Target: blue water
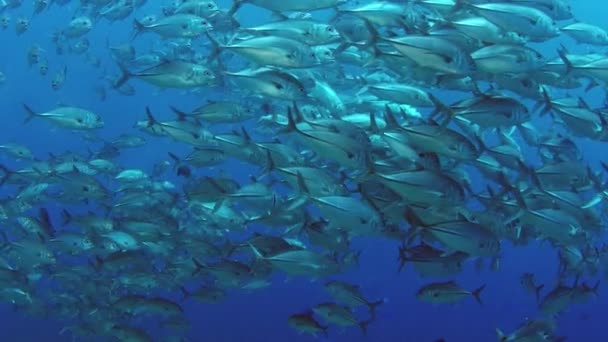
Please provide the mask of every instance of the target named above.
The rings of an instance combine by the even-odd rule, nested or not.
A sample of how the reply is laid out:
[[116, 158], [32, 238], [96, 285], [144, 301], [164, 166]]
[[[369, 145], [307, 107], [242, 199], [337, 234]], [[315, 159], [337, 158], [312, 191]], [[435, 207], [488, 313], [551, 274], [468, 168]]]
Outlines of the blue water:
[[[546, 245], [534, 244], [524, 247], [504, 246], [499, 272], [476, 272], [474, 262], [468, 262], [464, 272], [455, 278], [465, 289], [473, 289], [486, 283], [482, 308], [472, 299], [453, 306], [435, 306], [418, 301], [414, 295], [417, 289], [432, 279], [421, 279], [409, 266], [397, 273], [397, 243], [393, 241], [365, 239], [354, 243], [362, 251], [360, 267], [336, 278], [359, 284], [368, 299], [384, 298], [386, 302], [378, 309], [377, 318], [369, 327], [367, 336], [363, 336], [360, 330], [332, 328], [328, 338], [319, 336], [320, 341], [431, 341], [444, 337], [447, 341], [495, 341], [495, 327], [509, 333], [527, 319], [536, 317], [537, 307], [534, 298], [521, 288], [519, 278], [523, 272], [533, 272], [540, 283], [552, 284], [558, 267], [556, 250]], [[80, 135], [54, 129], [46, 122], [37, 119], [24, 126], [22, 102], [37, 110], [47, 109], [62, 104], [81, 106], [101, 114], [107, 123], [99, 134], [104, 137], [112, 137], [122, 132], [131, 131], [135, 121], [144, 119], [144, 108], [148, 105], [157, 116], [171, 118], [168, 105], [192, 109], [209, 97], [206, 93], [195, 94], [174, 90], [160, 91], [140, 81], [132, 81], [137, 90], [136, 96], [128, 97], [110, 93], [105, 101], [100, 101], [94, 90], [104, 71], [87, 64], [83, 57], [66, 54], [56, 57], [50, 38], [50, 33], [66, 24], [73, 14], [65, 8], [75, 9], [76, 2], [70, 7], [55, 7], [33, 18], [30, 29], [21, 36], [16, 36], [13, 28], [0, 32], [0, 69], [8, 79], [0, 89], [0, 140], [27, 144], [39, 158], [67, 150], [86, 154], [87, 148]], [[187, 301], [184, 308], [193, 326], [187, 337], [194, 341], [309, 341], [313, 338], [299, 334], [288, 326], [286, 317], [318, 303], [332, 300], [322, 288], [323, 280], [315, 281], [305, 278], [290, 278], [276, 274], [270, 287], [250, 292], [234, 292], [223, 302], [216, 304], [203, 304]], [[605, 323], [608, 312], [608, 297], [601, 284], [599, 297], [589, 303], [575, 305], [557, 318], [558, 335], [568, 336], [568, 341], [608, 341]], [[13, 310], [11, 306], [2, 304], [0, 308], [0, 341], [70, 341], [70, 336], [57, 333], [66, 324], [52, 317], [34, 318]], [[151, 172], [151, 165], [166, 158], [166, 151], [183, 154], [190, 150], [186, 146], [169, 140], [149, 138], [146, 147], [125, 151], [117, 160], [125, 168], [140, 168]], [[127, 40], [131, 33], [131, 18], [121, 23], [98, 22], [87, 36], [91, 43], [90, 53], [102, 58], [102, 65], [116, 73], [105, 45], [106, 36], [114, 44]], [[602, 26], [606, 23], [605, 15], [608, 5], [598, 0], [579, 0], [572, 4], [578, 20]], [[37, 68], [28, 69], [25, 52], [33, 44], [39, 44], [48, 53], [50, 72], [45, 78], [39, 76]], [[593, 144], [583, 140], [585, 158], [593, 163], [606, 158], [604, 144]], [[64, 65], [68, 65], [68, 78], [62, 89], [56, 92], [50, 88], [51, 76]], [[266, 19], [266, 13], [247, 5], [240, 13], [245, 25]], [[138, 50], [144, 50], [156, 39], [151, 35], [146, 35], [134, 42]], [[233, 167], [230, 172], [238, 179], [244, 179], [257, 170]], [[32, 11], [29, 2], [11, 13], [11, 17], [30, 16]], [[584, 97], [593, 105], [599, 105], [603, 99], [601, 91], [595, 90]], [[591, 52], [592, 48], [576, 47], [568, 38], [563, 39], [572, 51]], [[555, 41], [538, 50], [548, 55], [554, 55]], [[1, 163], [16, 166], [14, 160], [4, 159]], [[229, 6], [228, 1], [218, 1], [221, 8]]]

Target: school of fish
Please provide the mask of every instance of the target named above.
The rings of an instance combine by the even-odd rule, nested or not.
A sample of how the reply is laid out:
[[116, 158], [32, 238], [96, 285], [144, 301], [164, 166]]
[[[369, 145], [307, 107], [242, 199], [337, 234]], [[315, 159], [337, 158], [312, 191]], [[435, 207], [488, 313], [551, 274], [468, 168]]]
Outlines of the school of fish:
[[[54, 134], [79, 134], [89, 153], [64, 152], [45, 155], [30, 149], [26, 141], [0, 141], [0, 299], [31, 315], [55, 317], [68, 323], [61, 332], [83, 342], [98, 337], [111, 341], [182, 341], [190, 323], [182, 304], [190, 299], [211, 306], [237, 291], [253, 291], [270, 286], [276, 274], [309, 278], [326, 291], [327, 300], [296, 311], [282, 323], [310, 336], [337, 335], [341, 329], [373, 330], [377, 315], [388, 303], [365, 293], [358, 285], [339, 278], [370, 252], [352, 247], [352, 241], [393, 240], [397, 270], [411, 268], [430, 281], [411, 296], [436, 305], [472, 300], [485, 304], [483, 278], [476, 289], [460, 286], [455, 279], [468, 263], [500, 272], [502, 250], [541, 242], [555, 249], [560, 270], [552, 283], [539, 284], [534, 274], [522, 269], [520, 283], [538, 301], [538, 314], [510, 333], [498, 327], [480, 327], [497, 332], [497, 341], [562, 341], [555, 318], [574, 304], [593, 301], [606, 270], [608, 247], [602, 239], [605, 232], [608, 164], [589, 162], [580, 142], [608, 142], [608, 107], [592, 107], [585, 99], [586, 93], [603, 89], [608, 81], [608, 54], [579, 52], [608, 46], [608, 32], [597, 26], [577, 21], [566, 0], [420, 0], [398, 1], [301, 0], [234, 0], [221, 6], [212, 0], [147, 1], [143, 0], [0, 0], [0, 35], [16, 40], [54, 10], [72, 11], [72, 19], [47, 36], [55, 51], [34, 44], [23, 53], [30, 70], [36, 70], [54, 92], [79, 78], [61, 58], [74, 55], [98, 69], [100, 83], [92, 91], [100, 102], [114, 97], [140, 95], [153, 88], [172, 95], [169, 109], [141, 104], [140, 121], [117, 137], [97, 133], [115, 120], [136, 120], [108, 109], [96, 113], [84, 99], [47, 108], [31, 103], [22, 104], [24, 133], [31, 121], [43, 121]], [[189, 148], [190, 153], [156, 150], [157, 163], [144, 170], [117, 161], [126, 149], [144, 150], [150, 141], [170, 141]], [[89, 38], [100, 22], [132, 22], [132, 31], [103, 43]], [[254, 26], [242, 24], [244, 10], [264, 12], [266, 21]], [[201, 105], [191, 109], [180, 103], [180, 94], [199, 94]], [[155, 337], [141, 322], [152, 320], [168, 333]], [[0, 71], [0, 93], [13, 82]], [[106, 47], [104, 57], [90, 53], [90, 45]], [[147, 51], [137, 44], [141, 39], [155, 42]], [[236, 181], [234, 173], [252, 174], [247, 181]], [[559, 47], [538, 52], [545, 42]]]

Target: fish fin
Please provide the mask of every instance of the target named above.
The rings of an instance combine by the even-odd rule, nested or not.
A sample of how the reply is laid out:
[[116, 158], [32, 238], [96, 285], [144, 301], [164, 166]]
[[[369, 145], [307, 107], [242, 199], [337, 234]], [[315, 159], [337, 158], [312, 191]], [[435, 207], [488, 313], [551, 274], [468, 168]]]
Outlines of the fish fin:
[[472, 294], [476, 301], [481, 305], [483, 305], [481, 298], [481, 292], [485, 289], [486, 285], [485, 283], [478, 288], [473, 291]]
[[540, 298], [541, 290], [544, 288], [544, 284], [542, 284], [540, 285], [535, 287], [535, 296], [538, 304], [539, 302], [540, 304]]
[[64, 226], [69, 224], [72, 220], [72, 216], [67, 209], [62, 209], [61, 213], [62, 225]]
[[499, 329], [497, 327], [496, 332], [497, 336], [497, 340], [500, 342], [506, 342], [508, 339], [506, 335]]
[[370, 313], [371, 319], [375, 319], [376, 315], [376, 308], [386, 302], [384, 299], [381, 299], [373, 302], [368, 302], [367, 305], [369, 309]]
[[322, 331], [323, 336], [327, 338], [329, 337], [328, 331], [329, 327], [330, 326], [320, 326], [320, 328]]
[[217, 58], [219, 62], [219, 56], [221, 52], [222, 47], [218, 40], [213, 37], [209, 32], [205, 32], [206, 35], [212, 46], [212, 50], [207, 58], [207, 62], [211, 62], [215, 60]]
[[564, 76], [566, 76], [570, 75], [575, 67], [573, 66], [572, 62], [568, 59], [567, 54], [568, 52], [566, 48], [562, 45], [557, 51], [557, 52], [559, 56], [562, 60], [563, 61], [566, 68], [566, 72]]
[[372, 111], [370, 111], [370, 132], [375, 133], [379, 133], [380, 131], [379, 126], [378, 128], [377, 121], [375, 115], [376, 114]]
[[266, 149], [266, 163], [263, 168], [259, 177], [262, 177], [268, 175], [274, 170], [276, 169], [276, 165], [272, 157], [270, 150]]
[[134, 19], [133, 22], [133, 28], [134, 30], [131, 36], [131, 40], [133, 40], [137, 37], [145, 30], [145, 26], [139, 21], [136, 19]]
[[176, 166], [180, 164], [181, 162], [180, 158], [178, 156], [171, 152], [168, 152], [169, 157], [175, 162]]
[[388, 104], [385, 107], [384, 117], [386, 124], [387, 129], [390, 129], [401, 128], [394, 114]]
[[234, 15], [247, 0], [233, 0], [233, 3], [231, 7], [228, 11], [227, 14], [232, 17], [234, 16]]
[[125, 66], [118, 62], [118, 66], [121, 72], [119, 79], [114, 82], [113, 81], [112, 87], [113, 89], [117, 89], [124, 85], [133, 75], [130, 71], [127, 70]]
[[263, 260], [267, 258], [265, 257], [264, 257], [258, 249], [249, 242], [247, 242], [247, 243], [252, 250], [257, 259], [261, 259]]
[[310, 194], [310, 191], [307, 185], [306, 184], [305, 180], [301, 173], [302, 172], [297, 172], [297, 178], [298, 186], [300, 191], [307, 196], [311, 195]]
[[151, 127], [155, 125], [158, 125], [158, 122], [153, 115], [149, 107], [147, 105], [146, 107], [147, 126], [147, 127]]
[[32, 119], [38, 115], [36, 112], [31, 109], [28, 105], [24, 104], [22, 104], [22, 105], [26, 112], [27, 116], [24, 121], [24, 123], [28, 123]]
[[54, 228], [47, 208], [40, 208], [39, 211], [39, 216], [41, 221], [44, 225], [44, 227], [47, 231], [49, 235], [49, 236], [53, 237], [55, 234], [55, 228]]
[[195, 258], [193, 256], [192, 260], [194, 264], [195, 268], [196, 269], [192, 272], [192, 276], [196, 275], [197, 274], [201, 271], [206, 268], [206, 266], [200, 262]]
[[588, 84], [585, 89], [585, 92], [588, 92], [596, 87], [600, 85], [595, 79], [591, 78]]
[[363, 334], [363, 335], [367, 335], [367, 328], [369, 324], [370, 323], [374, 320], [372, 319], [367, 319], [369, 320], [362, 321], [358, 323], [359, 326]]
[[182, 300], [182, 302], [189, 298], [191, 295], [191, 293], [187, 291], [187, 290], [184, 286], [180, 286], [180, 290], [182, 294], [181, 302]]
[[186, 119], [188, 115], [187, 113], [177, 109], [177, 108], [173, 106], [169, 106], [172, 111], [177, 115], [178, 121], [186, 121]]
[[0, 170], [4, 173], [0, 178], [0, 186], [2, 186], [6, 181], [13, 173], [10, 169], [5, 166], [1, 164], [0, 165]]

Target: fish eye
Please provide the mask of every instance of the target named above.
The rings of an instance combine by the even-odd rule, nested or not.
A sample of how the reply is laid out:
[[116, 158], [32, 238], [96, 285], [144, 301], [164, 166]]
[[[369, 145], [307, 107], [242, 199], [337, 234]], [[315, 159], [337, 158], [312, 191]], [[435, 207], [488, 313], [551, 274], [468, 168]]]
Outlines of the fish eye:
[[207, 70], [207, 71], [204, 72], [204, 75], [209, 77], [213, 75], [212, 74], [211, 72]]
[[213, 9], [215, 7], [213, 3], [210, 3], [206, 6], [210, 9]]

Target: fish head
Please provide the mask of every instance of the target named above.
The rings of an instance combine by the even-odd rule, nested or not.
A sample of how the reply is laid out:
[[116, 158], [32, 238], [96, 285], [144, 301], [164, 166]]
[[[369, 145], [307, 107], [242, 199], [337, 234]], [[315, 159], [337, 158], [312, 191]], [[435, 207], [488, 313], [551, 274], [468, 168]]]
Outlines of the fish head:
[[95, 247], [94, 244], [90, 238], [86, 237], [85, 236], [82, 240], [81, 244], [82, 249], [87, 250], [89, 250]]
[[48, 74], [48, 69], [49, 71], [48, 64], [41, 64], [39, 67], [40, 74], [43, 75], [43, 76]]
[[314, 50], [314, 57], [318, 63], [322, 64], [329, 63], [335, 61], [334, 50], [328, 47], [322, 46], [318, 47], [316, 47], [312, 50]]
[[190, 30], [193, 32], [204, 32], [211, 31], [213, 28], [212, 24], [206, 19], [202, 18], [198, 18], [191, 21], [189, 27], [190, 25]]
[[200, 14], [202, 14], [206, 16], [211, 16], [215, 15], [219, 12], [219, 8], [215, 1], [211, 0], [210, 1], [206, 1], [199, 3], [199, 9], [198, 7], [199, 13]]

